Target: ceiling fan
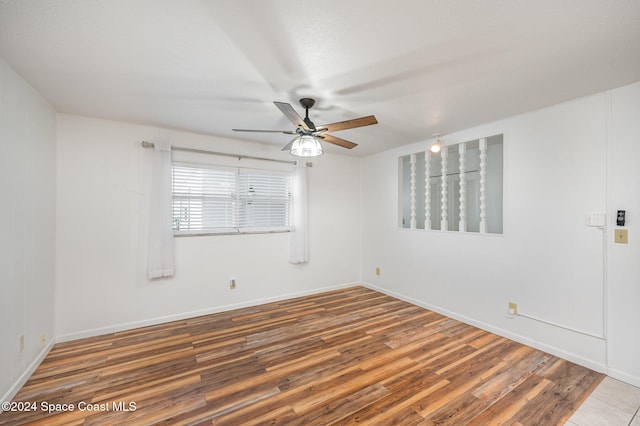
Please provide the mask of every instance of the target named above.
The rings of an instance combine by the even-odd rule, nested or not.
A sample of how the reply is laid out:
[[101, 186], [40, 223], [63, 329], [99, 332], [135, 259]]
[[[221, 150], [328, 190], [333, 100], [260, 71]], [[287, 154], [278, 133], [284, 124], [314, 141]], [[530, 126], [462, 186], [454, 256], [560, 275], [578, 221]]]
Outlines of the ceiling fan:
[[332, 123], [316, 127], [309, 117], [309, 111], [315, 104], [315, 99], [309, 98], [302, 98], [299, 102], [305, 110], [305, 118], [303, 119], [294, 109], [289, 103], [274, 102], [277, 108], [296, 126], [295, 130], [290, 131], [286, 130], [267, 130], [231, 129], [237, 132], [251, 132], [280, 133], [294, 135], [298, 135], [281, 150], [289, 150], [292, 155], [306, 157], [321, 155], [323, 151], [319, 141], [323, 141], [349, 149], [354, 148], [357, 144], [327, 133], [328, 132], [350, 129], [376, 124], [378, 123], [374, 115], [338, 122]]

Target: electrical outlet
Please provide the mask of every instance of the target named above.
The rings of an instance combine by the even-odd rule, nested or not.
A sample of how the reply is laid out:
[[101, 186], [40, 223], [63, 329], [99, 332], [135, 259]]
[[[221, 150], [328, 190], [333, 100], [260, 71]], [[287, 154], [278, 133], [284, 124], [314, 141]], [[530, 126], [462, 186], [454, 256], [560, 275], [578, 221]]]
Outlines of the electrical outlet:
[[230, 289], [234, 289], [236, 288], [236, 284], [235, 279], [231, 279], [230, 282], [229, 287]]
[[516, 316], [518, 313], [517, 307], [517, 303], [511, 302], [510, 301], [508, 305], [509, 315], [514, 316]]
[[380, 267], [376, 267], [375, 272], [377, 276], [380, 276]]
[[41, 348], [45, 346], [46, 339], [46, 335], [44, 334], [42, 334], [40, 338], [40, 346]]
[[19, 339], [19, 346], [20, 352], [23, 352], [24, 350], [24, 335], [21, 335]]

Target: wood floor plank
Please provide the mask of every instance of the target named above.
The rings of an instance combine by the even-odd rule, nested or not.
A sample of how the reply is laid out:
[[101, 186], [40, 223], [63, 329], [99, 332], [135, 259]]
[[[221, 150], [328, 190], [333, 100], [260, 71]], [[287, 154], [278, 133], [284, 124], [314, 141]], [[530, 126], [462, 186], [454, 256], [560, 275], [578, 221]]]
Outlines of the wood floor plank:
[[[438, 379], [431, 377], [430, 386], [414, 387], [407, 387], [388, 396], [354, 413], [345, 419], [345, 424], [352, 424], [375, 425], [385, 422], [392, 421], [399, 421], [401, 414], [410, 411], [417, 415], [417, 413], [412, 406], [419, 401], [429, 397], [433, 393], [449, 384], [448, 380]], [[421, 415], [419, 419], [424, 420]]]
[[497, 364], [488, 369], [480, 369], [475, 371], [473, 376], [468, 377], [463, 381], [450, 382], [441, 389], [437, 390], [429, 399], [423, 399], [414, 404], [414, 409], [425, 418], [430, 417], [448, 404], [455, 404], [459, 399], [464, 398], [467, 394], [472, 393], [475, 388], [484, 382], [489, 378], [493, 377], [498, 371], [502, 371], [504, 367], [500, 364]]
[[[415, 425], [563, 424], [605, 376], [556, 357], [364, 287], [357, 286], [312, 295], [57, 344], [17, 394], [13, 401], [68, 404], [77, 408], [72, 411], [3, 412], [0, 416], [0, 424], [165, 425], [248, 425], [279, 424], [313, 426], [359, 424], [382, 425], [390, 424]], [[95, 404], [108, 410], [81, 410], [82, 404]], [[136, 410], [122, 410], [132, 402]]]
[[304, 426], [308, 424], [323, 424], [330, 425], [338, 422], [343, 423], [345, 418], [351, 415], [354, 411], [370, 405], [378, 401], [386, 396], [390, 393], [386, 388], [378, 383], [375, 383], [360, 390], [347, 395], [330, 403], [324, 404], [314, 409], [309, 411], [304, 415], [298, 415], [295, 419], [288, 422], [292, 425]]
[[391, 362], [387, 362], [372, 369], [363, 369], [362, 373], [357, 377], [343, 383], [336, 387], [328, 386], [323, 389], [313, 389], [317, 391], [309, 397], [296, 399], [291, 405], [298, 414], [304, 413], [325, 403], [343, 398], [352, 393], [381, 381], [397, 372], [407, 368], [413, 365], [413, 361], [408, 358], [400, 358]]
[[[529, 377], [505, 396], [468, 422], [470, 425], [500, 425], [513, 423], [513, 417], [553, 383], [552, 382], [534, 375]], [[452, 417], [453, 420], [458, 420], [456, 419]]]

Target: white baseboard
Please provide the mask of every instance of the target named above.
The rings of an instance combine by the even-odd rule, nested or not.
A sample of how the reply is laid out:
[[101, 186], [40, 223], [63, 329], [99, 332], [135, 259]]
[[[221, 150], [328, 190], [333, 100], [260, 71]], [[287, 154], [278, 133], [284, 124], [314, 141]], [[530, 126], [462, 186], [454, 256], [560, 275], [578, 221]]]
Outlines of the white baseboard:
[[345, 288], [362, 285], [359, 281], [355, 283], [348, 283], [332, 286], [324, 287], [306, 291], [289, 293], [272, 297], [252, 300], [235, 304], [226, 305], [194, 311], [181, 313], [167, 316], [132, 322], [116, 324], [109, 326], [85, 330], [56, 336], [56, 342], [63, 342], [102, 335], [136, 328], [154, 325], [206, 315], [259, 305], [299, 297]]
[[640, 377], [631, 375], [615, 369], [609, 368], [608, 375], [613, 378], [624, 382], [637, 387], [640, 387]]
[[607, 373], [608, 369], [606, 365], [583, 357], [529, 338], [482, 322], [448, 310], [399, 293], [364, 282], [363, 281], [362, 285], [369, 288], [410, 303], [441, 314], [448, 317], [493, 333], [517, 342], [524, 344], [567, 360], [601, 373]]
[[[56, 343], [56, 339], [54, 336], [49, 342], [38, 354], [36, 357], [27, 368], [20, 376], [16, 381], [9, 389], [0, 399], [3, 402], [7, 401], [11, 401], [17, 393], [27, 381], [43, 360]], [[2, 409], [0, 406], [0, 413], [2, 413]]]

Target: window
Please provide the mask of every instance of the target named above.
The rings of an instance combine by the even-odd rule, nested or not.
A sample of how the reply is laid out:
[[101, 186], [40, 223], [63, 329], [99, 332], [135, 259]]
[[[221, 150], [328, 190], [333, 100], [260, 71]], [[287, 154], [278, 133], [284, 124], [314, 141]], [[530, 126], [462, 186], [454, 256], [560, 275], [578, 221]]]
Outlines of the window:
[[402, 228], [502, 234], [503, 230], [503, 135], [494, 136], [444, 147], [440, 153], [435, 154], [428, 150], [400, 157], [399, 161], [400, 197], [400, 224]]
[[233, 168], [182, 163], [174, 163], [172, 169], [173, 219], [174, 234], [202, 234], [288, 231], [291, 200], [292, 174], [274, 171]]

